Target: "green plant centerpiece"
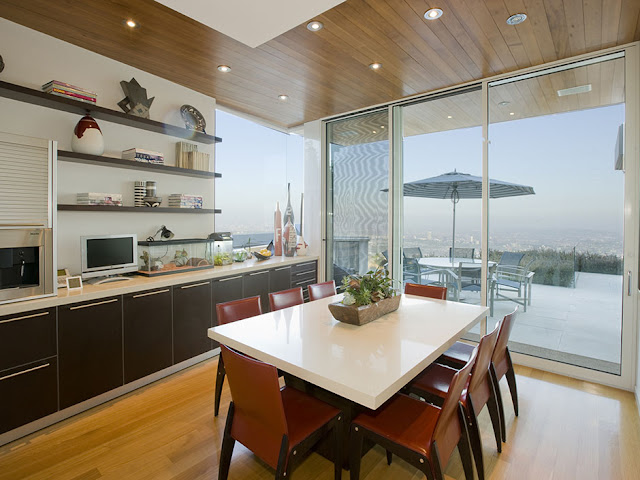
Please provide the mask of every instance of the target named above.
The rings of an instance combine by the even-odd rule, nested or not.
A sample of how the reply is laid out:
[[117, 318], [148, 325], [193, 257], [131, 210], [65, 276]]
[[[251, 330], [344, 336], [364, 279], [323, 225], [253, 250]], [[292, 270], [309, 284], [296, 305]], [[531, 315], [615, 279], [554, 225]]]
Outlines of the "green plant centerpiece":
[[399, 308], [400, 298], [392, 287], [392, 281], [386, 269], [381, 266], [362, 275], [351, 275], [344, 278], [343, 283], [345, 293], [342, 302], [330, 304], [329, 308], [333, 316], [340, 321], [356, 325], [363, 325]]

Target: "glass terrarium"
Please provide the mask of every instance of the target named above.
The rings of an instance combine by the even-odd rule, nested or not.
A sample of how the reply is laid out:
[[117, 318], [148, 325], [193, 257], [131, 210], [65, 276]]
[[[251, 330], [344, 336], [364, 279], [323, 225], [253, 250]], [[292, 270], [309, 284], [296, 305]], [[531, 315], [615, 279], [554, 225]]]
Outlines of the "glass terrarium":
[[138, 273], [148, 276], [154, 276], [210, 268], [214, 267], [214, 252], [212, 239], [174, 239], [163, 241], [138, 241], [138, 257], [139, 268]]
[[232, 264], [234, 260], [233, 251], [233, 239], [230, 232], [217, 232], [210, 235], [210, 236], [213, 241], [213, 259], [214, 265], [219, 266]]

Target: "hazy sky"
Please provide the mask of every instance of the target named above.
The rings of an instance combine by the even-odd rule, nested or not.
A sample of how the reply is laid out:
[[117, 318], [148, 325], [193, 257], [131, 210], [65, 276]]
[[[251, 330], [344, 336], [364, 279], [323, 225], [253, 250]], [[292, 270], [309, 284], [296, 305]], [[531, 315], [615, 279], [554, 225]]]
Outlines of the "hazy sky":
[[[490, 200], [490, 225], [495, 231], [503, 229], [573, 229], [622, 231], [623, 172], [614, 170], [614, 149], [619, 125], [624, 122], [624, 105], [607, 107], [498, 123], [490, 125], [489, 178], [533, 186], [536, 195]], [[480, 127], [407, 137], [404, 142], [404, 181], [413, 181], [456, 170], [480, 176], [482, 154], [481, 131]], [[433, 231], [451, 230], [451, 201], [414, 198], [405, 198], [405, 233], [426, 231], [421, 225], [428, 224]], [[480, 230], [481, 200], [462, 200], [457, 205], [457, 232]]]

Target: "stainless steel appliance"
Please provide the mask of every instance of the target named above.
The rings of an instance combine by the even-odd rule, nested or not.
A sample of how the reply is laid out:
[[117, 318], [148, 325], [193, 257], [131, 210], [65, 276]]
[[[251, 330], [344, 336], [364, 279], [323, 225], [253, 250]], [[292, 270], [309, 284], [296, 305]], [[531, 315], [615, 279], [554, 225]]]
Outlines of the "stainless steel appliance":
[[55, 283], [53, 255], [53, 240], [52, 229], [46, 228], [23, 228], [19, 229], [0, 229], [0, 303], [51, 295], [55, 294]]

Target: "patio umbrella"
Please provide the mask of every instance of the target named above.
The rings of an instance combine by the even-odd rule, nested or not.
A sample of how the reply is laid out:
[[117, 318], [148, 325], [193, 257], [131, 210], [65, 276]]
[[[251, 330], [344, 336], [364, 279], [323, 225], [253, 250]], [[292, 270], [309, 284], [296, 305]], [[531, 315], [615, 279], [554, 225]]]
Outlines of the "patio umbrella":
[[[456, 205], [460, 199], [478, 199], [482, 197], [482, 177], [455, 171], [424, 179], [405, 183], [403, 189], [403, 196], [442, 199], [451, 199], [453, 206], [453, 233], [452, 258], [455, 258], [455, 247]], [[533, 187], [493, 179], [489, 179], [489, 198], [500, 198], [535, 194]]]

